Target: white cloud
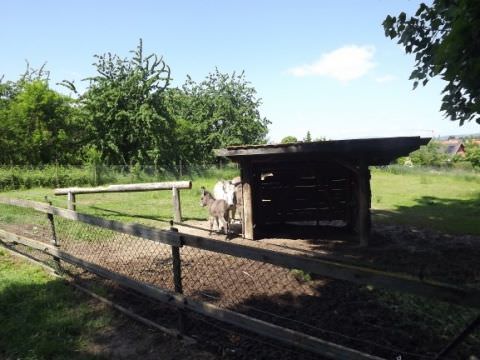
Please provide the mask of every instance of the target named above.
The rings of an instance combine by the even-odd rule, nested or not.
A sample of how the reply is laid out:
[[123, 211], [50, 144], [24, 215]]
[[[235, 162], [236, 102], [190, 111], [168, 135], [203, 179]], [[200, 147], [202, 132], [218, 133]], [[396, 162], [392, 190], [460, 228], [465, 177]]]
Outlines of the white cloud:
[[375, 65], [373, 61], [373, 57], [375, 49], [373, 46], [369, 46], [347, 45], [327, 53], [322, 54], [320, 59], [310, 64], [303, 65], [289, 69], [289, 73], [297, 77], [312, 76], [324, 76], [332, 78], [344, 83], [361, 77], [368, 73]]
[[378, 83], [385, 83], [393, 81], [397, 79], [397, 77], [393, 75], [389, 74], [382, 76], [376, 78], [375, 81]]

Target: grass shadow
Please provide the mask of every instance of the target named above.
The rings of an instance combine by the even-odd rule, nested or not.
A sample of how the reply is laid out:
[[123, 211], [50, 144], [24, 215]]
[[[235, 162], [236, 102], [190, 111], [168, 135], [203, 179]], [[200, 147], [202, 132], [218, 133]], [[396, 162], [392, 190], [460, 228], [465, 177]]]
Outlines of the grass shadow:
[[393, 210], [372, 210], [374, 220], [385, 223], [413, 224], [420, 227], [435, 229], [449, 233], [456, 234], [463, 234], [480, 235], [480, 227], [479, 223], [480, 213], [480, 192], [468, 199], [454, 199], [430, 196], [425, 196], [415, 199], [415, 204], [412, 206], [398, 206]]
[[[141, 215], [133, 214], [105, 208], [96, 206], [88, 206], [92, 209], [105, 212], [101, 214], [97, 214], [97, 216], [106, 217], [110, 215], [114, 215], [119, 217], [126, 218], [127, 220], [131, 218], [136, 219], [141, 219], [161, 222], [164, 223], [169, 223], [171, 219], [168, 219], [157, 216]], [[185, 221], [193, 220], [200, 221], [205, 220], [204, 218], [194, 217], [183, 217], [182, 219]]]

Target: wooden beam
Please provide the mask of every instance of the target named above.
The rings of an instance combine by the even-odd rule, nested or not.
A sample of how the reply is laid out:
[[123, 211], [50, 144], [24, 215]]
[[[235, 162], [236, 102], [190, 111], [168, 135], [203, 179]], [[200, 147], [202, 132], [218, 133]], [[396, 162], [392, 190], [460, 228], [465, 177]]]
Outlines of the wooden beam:
[[67, 194], [67, 207], [69, 210], [76, 211], [76, 202], [75, 193], [69, 192]]
[[394, 159], [401, 156], [405, 156], [417, 149], [422, 145], [426, 145], [430, 140], [430, 138], [421, 138], [417, 136], [411, 137], [393, 137], [387, 138], [353, 139], [324, 141], [305, 143], [279, 144], [269, 145], [232, 146], [226, 149], [214, 149], [216, 156], [226, 157], [238, 161], [250, 157], [256, 160], [268, 156], [276, 157], [293, 156], [297, 158], [303, 157], [307, 154], [315, 154], [317, 158], [321, 156], [331, 159], [338, 157], [348, 156], [357, 159], [368, 155], [369, 165], [387, 165]]
[[67, 262], [85, 269], [100, 276], [114, 281], [121, 285], [129, 288], [150, 297], [177, 307], [191, 310], [201, 314], [239, 327], [256, 333], [324, 356], [330, 359], [352, 359], [381, 360], [381, 358], [339, 345], [293, 330], [279, 326], [204, 302], [193, 300], [180, 294], [173, 293], [119, 274], [87, 261], [83, 260], [57, 249], [50, 245], [22, 237], [16, 239], [25, 245], [39, 249], [53, 256], [57, 256]]
[[45, 213], [52, 213], [52, 206], [48, 204], [29, 200], [0, 197], [0, 203], [8, 205], [18, 206], [20, 207], [29, 208]]
[[245, 238], [252, 240], [254, 239], [254, 232], [253, 205], [252, 188], [254, 179], [253, 178], [252, 170], [249, 164], [242, 164], [241, 173], [242, 188], [243, 200], [243, 216], [242, 220], [243, 224], [243, 233]]
[[173, 182], [164, 182], [148, 183], [130, 184], [112, 185], [104, 187], [93, 187], [87, 188], [79, 187], [63, 188], [59, 188], [54, 190], [54, 195], [67, 195], [68, 193], [77, 194], [98, 193], [121, 192], [136, 192], [143, 191], [166, 190], [170, 190], [174, 188], [183, 189], [191, 189], [192, 185], [192, 181], [175, 181]]
[[359, 165], [359, 170], [356, 176], [357, 192], [356, 190], [357, 197], [358, 217], [357, 222], [357, 226], [360, 243], [361, 246], [368, 246], [371, 224], [371, 215], [370, 211], [371, 201], [370, 178], [370, 173], [366, 161], [362, 159]]
[[451, 341], [435, 358], [435, 360], [446, 359], [454, 350], [456, 348], [480, 325], [480, 315], [477, 315], [463, 330], [460, 334]]
[[177, 187], [173, 187], [172, 190], [173, 211], [173, 217], [174, 221], [178, 223], [182, 221], [181, 211], [181, 207], [180, 194], [179, 190]]

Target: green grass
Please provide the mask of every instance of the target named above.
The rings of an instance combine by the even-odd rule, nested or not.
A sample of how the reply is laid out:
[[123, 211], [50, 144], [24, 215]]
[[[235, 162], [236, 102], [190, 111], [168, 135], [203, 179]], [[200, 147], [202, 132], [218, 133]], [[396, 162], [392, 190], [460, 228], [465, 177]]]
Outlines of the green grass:
[[419, 171], [394, 174], [388, 171], [374, 170], [372, 174], [372, 207], [374, 211], [374, 220], [386, 223], [408, 224], [420, 227], [431, 228], [453, 234], [473, 234], [480, 235], [480, 227], [479, 223], [480, 213], [480, 175], [472, 173], [468, 174], [428, 171]]
[[[372, 169], [372, 205], [375, 222], [403, 224], [434, 229], [455, 234], [471, 234], [480, 235], [480, 226], [478, 222], [480, 215], [480, 175], [472, 172], [445, 172], [421, 169], [389, 168], [385, 170], [379, 169]], [[77, 195], [78, 211], [126, 222], [138, 222], [165, 228], [172, 217], [172, 198], [170, 190], [153, 192], [97, 194]], [[200, 192], [201, 185], [211, 190], [215, 182], [221, 178], [228, 179], [237, 175], [236, 169], [230, 169], [210, 173], [205, 176], [194, 176], [192, 190], [181, 190], [182, 214], [186, 220], [207, 219], [207, 211], [199, 206]], [[34, 188], [32, 189], [5, 192], [1, 195], [41, 201], [47, 195], [54, 205], [66, 207], [66, 196], [55, 197], [51, 188]], [[5, 211], [0, 217], [12, 216], [11, 212]]]
[[89, 304], [86, 297], [76, 292], [62, 281], [49, 275], [41, 268], [19, 260], [10, 255], [4, 250], [0, 250], [0, 358], [13, 359], [94, 359], [99, 357], [91, 354], [88, 349], [96, 333], [108, 327], [112, 319], [110, 311], [103, 308], [96, 309]]
[[[172, 195], [171, 191], [155, 191], [153, 192], [113, 193], [87, 194], [77, 195], [77, 211], [126, 222], [137, 222], [157, 226], [167, 226], [172, 217], [173, 212]], [[207, 177], [197, 177], [193, 179], [192, 189], [180, 191], [181, 204], [183, 217], [188, 220], [206, 219], [208, 215], [206, 209], [200, 206], [200, 190], [201, 186], [211, 189], [220, 178], [232, 178], [238, 174], [233, 170], [220, 173]], [[23, 190], [16, 190], [0, 193], [5, 196], [45, 202], [45, 195], [55, 206], [66, 207], [66, 196], [53, 196], [53, 189], [45, 188], [35, 188]], [[0, 207], [10, 209], [0, 212], [0, 222], [5, 218], [15, 218], [19, 221], [25, 221], [14, 214], [20, 212], [10, 206], [4, 206]]]

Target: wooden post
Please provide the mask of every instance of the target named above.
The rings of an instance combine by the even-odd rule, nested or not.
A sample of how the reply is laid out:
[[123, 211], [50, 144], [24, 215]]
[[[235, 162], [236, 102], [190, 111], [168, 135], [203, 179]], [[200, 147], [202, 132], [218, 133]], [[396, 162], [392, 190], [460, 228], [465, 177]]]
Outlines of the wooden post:
[[476, 327], [480, 326], [480, 315], [477, 315], [475, 319], [465, 327], [465, 329], [454, 339], [439, 353], [437, 355], [434, 360], [442, 359], [446, 359], [448, 355], [450, 355], [453, 350], [459, 345], [474, 331]]
[[175, 222], [180, 222], [182, 221], [181, 214], [181, 210], [180, 193], [178, 188], [173, 186], [172, 190], [173, 208], [173, 217]]
[[243, 193], [243, 232], [245, 238], [252, 240], [254, 239], [254, 231], [253, 212], [252, 189], [252, 185], [253, 178], [250, 164], [244, 163], [241, 168], [242, 193]]
[[[174, 288], [176, 293], [183, 294], [183, 290], [181, 272], [181, 267], [180, 248], [179, 246], [175, 246], [171, 245], [172, 253], [172, 266], [173, 274]], [[182, 335], [185, 331], [185, 317], [183, 311], [180, 309], [178, 309], [178, 330]], [[178, 229], [173, 227], [173, 222], [171, 222], [171, 226], [170, 231], [178, 233]]]
[[71, 192], [68, 192], [67, 195], [67, 208], [70, 210], [76, 211], [76, 200], [75, 193]]
[[[47, 213], [47, 217], [49, 221], [51, 227], [52, 237], [51, 243], [57, 248], [59, 248], [59, 243], [57, 238], [55, 225], [54, 220], [54, 215], [51, 213]], [[60, 258], [56, 256], [52, 256], [55, 263], [54, 268], [55, 266], [55, 271], [60, 274], [62, 271], [61, 267]], [[52, 204], [49, 200], [49, 205], [51, 206]]]
[[364, 160], [365, 159], [361, 159], [359, 166], [359, 170], [357, 176], [357, 200], [358, 212], [357, 227], [361, 246], [368, 246], [369, 237], [370, 235], [371, 219], [370, 210], [371, 202], [370, 179], [370, 172]]

